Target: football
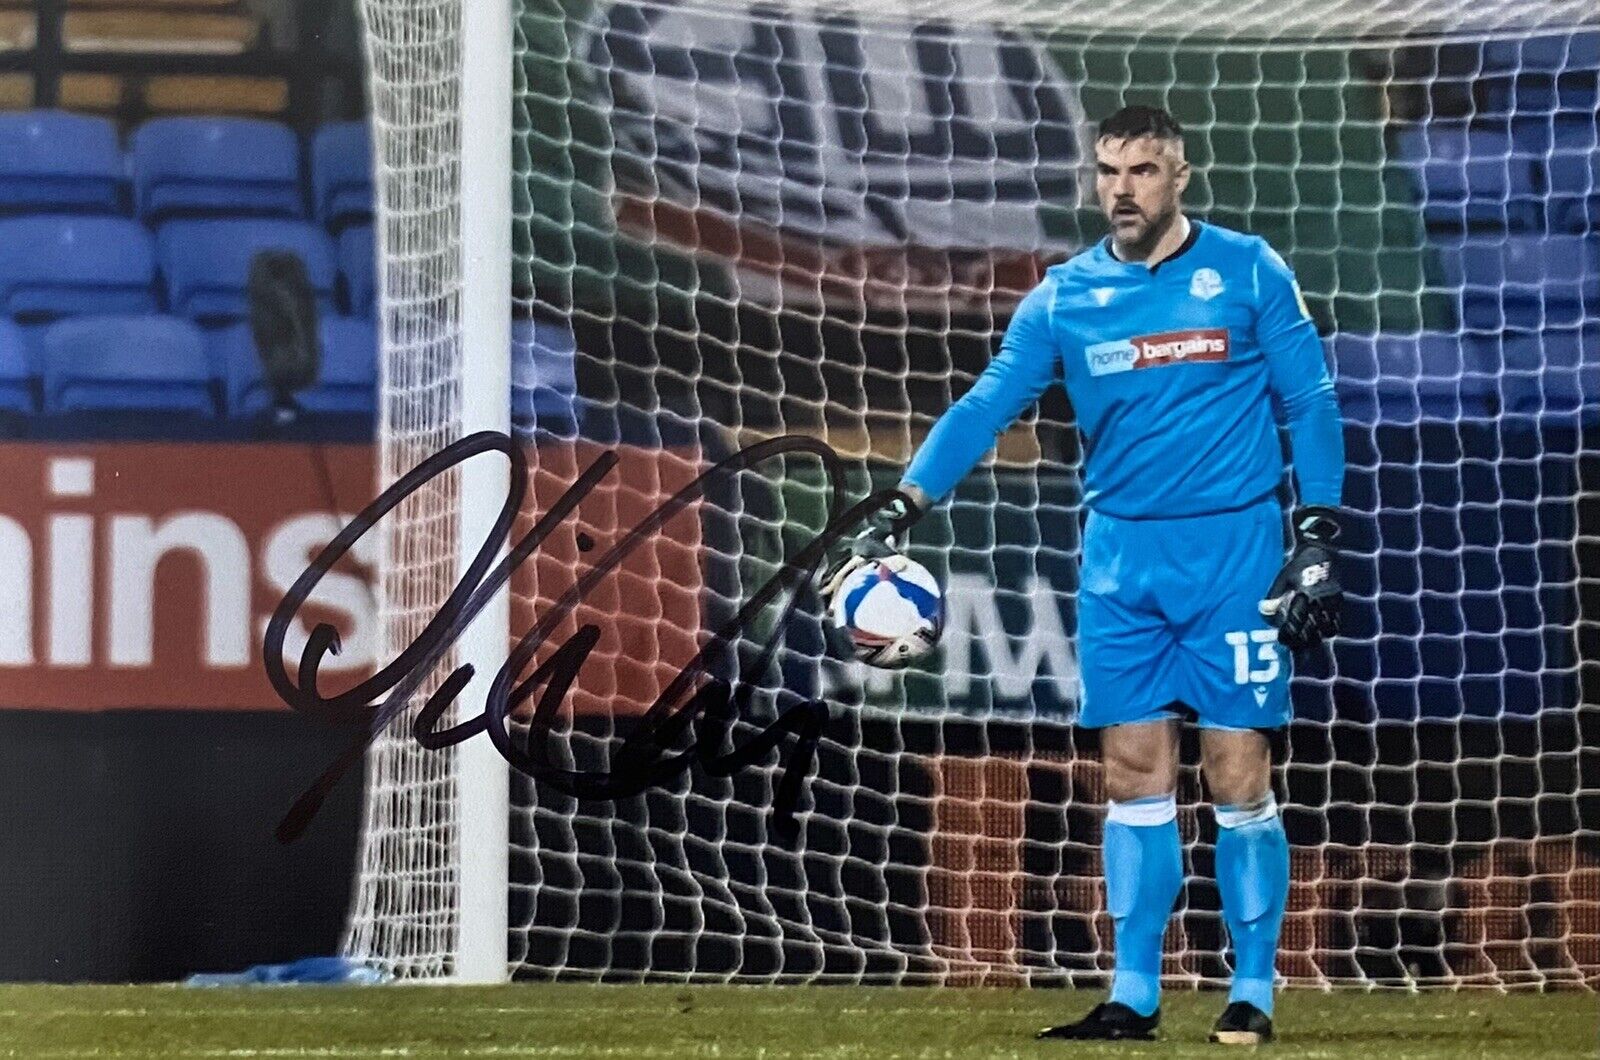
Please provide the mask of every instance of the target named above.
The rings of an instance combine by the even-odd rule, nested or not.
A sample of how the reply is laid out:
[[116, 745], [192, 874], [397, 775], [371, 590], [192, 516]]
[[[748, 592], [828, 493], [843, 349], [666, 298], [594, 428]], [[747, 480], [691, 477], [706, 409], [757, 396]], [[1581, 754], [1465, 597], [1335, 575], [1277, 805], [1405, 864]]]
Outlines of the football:
[[944, 623], [944, 598], [937, 581], [926, 567], [906, 557], [897, 555], [867, 562], [847, 575], [834, 596], [829, 619], [848, 636], [855, 658], [874, 667], [900, 669], [926, 656], [938, 642]]

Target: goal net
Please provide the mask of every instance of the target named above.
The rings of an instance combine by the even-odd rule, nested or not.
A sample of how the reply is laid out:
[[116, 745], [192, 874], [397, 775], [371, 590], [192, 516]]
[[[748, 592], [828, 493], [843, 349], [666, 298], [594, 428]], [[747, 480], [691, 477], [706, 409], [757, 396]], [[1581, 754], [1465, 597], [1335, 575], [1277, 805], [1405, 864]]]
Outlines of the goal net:
[[[1163, 104], [1186, 126], [1192, 215], [1263, 235], [1293, 264], [1336, 367], [1348, 449], [1345, 635], [1298, 670], [1278, 789], [1292, 846], [1292, 888], [1278, 970], [1292, 983], [1510, 986], [1600, 983], [1600, 670], [1600, 473], [1594, 436], [1600, 397], [1600, 26], [1588, 0], [1341, 4], [907, 0], [902, 4], [516, 0], [513, 18], [509, 295], [512, 419], [533, 471], [523, 530], [607, 450], [618, 463], [512, 579], [511, 639], [526, 633], [653, 509], [713, 464], [761, 440], [797, 434], [832, 446], [849, 504], [892, 482], [933, 421], [983, 368], [1017, 301], [1047, 267], [1104, 234], [1092, 200], [1092, 123], [1127, 101]], [[412, 977], [458, 975], [460, 874], [479, 857], [459, 837], [471, 814], [508, 817], [506, 972], [528, 978], [1093, 984], [1110, 971], [1111, 937], [1099, 862], [1102, 780], [1092, 744], [1075, 728], [1079, 441], [1064, 397], [1050, 394], [914, 533], [910, 550], [949, 586], [942, 650], [923, 668], [892, 676], [827, 657], [814, 592], [785, 593], [747, 621], [708, 671], [748, 683], [725, 734], [695, 725], [672, 735], [668, 754], [743, 746], [799, 701], [822, 699], [830, 712], [790, 835], [772, 813], [794, 738], [732, 775], [698, 763], [625, 796], [598, 801], [513, 773], [509, 806], [465, 804], [459, 755], [421, 750], [398, 722], [367, 758], [367, 818], [349, 949]], [[534, 665], [590, 624], [599, 635], [557, 714], [533, 725], [525, 702], [509, 724], [511, 743], [551, 767], [622, 779], [642, 772], [623, 744], [701, 646], [819, 533], [829, 520], [830, 472], [814, 454], [794, 450], [720, 476], [634, 547], [551, 632]], [[382, 240], [383, 474], [390, 479], [463, 432], [461, 217], [479, 190], [463, 177], [460, 0], [362, 0], [370, 49]], [[383, 590], [390, 658], [426, 623], [456, 579], [460, 488], [439, 488], [397, 512], [385, 535]], [[1197, 774], [1186, 768], [1179, 788], [1187, 881], [1166, 942], [1171, 983], [1217, 982], [1229, 968], [1211, 857], [1216, 829]]]

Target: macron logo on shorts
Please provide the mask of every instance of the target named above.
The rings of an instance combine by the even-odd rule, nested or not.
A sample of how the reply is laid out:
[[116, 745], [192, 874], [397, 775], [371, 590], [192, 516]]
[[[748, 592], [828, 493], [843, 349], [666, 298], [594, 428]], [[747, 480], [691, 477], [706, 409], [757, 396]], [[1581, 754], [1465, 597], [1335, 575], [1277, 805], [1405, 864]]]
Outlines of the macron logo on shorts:
[[1229, 337], [1227, 328], [1209, 328], [1161, 333], [1096, 344], [1086, 348], [1085, 352], [1091, 377], [1185, 362], [1215, 362], [1228, 360]]

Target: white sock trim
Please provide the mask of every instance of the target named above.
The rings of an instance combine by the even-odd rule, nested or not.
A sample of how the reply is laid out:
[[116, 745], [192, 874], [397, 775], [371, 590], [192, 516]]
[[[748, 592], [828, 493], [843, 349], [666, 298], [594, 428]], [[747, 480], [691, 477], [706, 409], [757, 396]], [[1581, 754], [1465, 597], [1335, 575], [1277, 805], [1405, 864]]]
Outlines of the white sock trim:
[[1218, 805], [1213, 808], [1218, 827], [1230, 829], [1268, 820], [1278, 815], [1278, 805], [1274, 795], [1270, 790], [1263, 798], [1253, 803], [1238, 805]]
[[1175, 820], [1176, 814], [1175, 793], [1164, 796], [1154, 796], [1123, 802], [1109, 801], [1107, 805], [1106, 821], [1137, 827], [1159, 826]]

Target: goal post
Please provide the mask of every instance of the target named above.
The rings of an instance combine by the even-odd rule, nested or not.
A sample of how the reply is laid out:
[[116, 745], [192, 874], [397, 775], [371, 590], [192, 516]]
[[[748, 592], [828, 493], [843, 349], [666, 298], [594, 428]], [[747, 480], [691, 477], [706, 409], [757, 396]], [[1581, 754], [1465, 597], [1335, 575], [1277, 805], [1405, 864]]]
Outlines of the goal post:
[[[484, 429], [509, 433], [511, 380], [511, 110], [512, 14], [509, 0], [372, 0], [360, 4], [370, 69], [380, 313], [379, 490], [457, 439]], [[476, 674], [440, 728], [477, 715], [509, 649], [509, 596], [503, 591], [490, 599], [399, 718], [374, 740], [369, 754], [357, 884], [344, 947], [402, 977], [473, 983], [502, 983], [509, 975], [507, 956], [509, 766], [484, 736], [441, 751], [425, 751], [409, 735], [416, 711], [450, 668], [470, 664]], [[508, 463], [496, 453], [469, 459], [408, 498], [382, 526], [379, 579], [383, 657], [390, 660], [422, 631], [490, 536], [509, 487]]]
[[[462, 436], [487, 430], [511, 433], [511, 203], [512, 0], [465, 0], [462, 11], [460, 223], [462, 260]], [[507, 949], [509, 874], [509, 765], [484, 735], [459, 745], [460, 917], [456, 980], [466, 983], [495, 983], [508, 979]], [[494, 528], [510, 484], [509, 465], [497, 454], [470, 460], [463, 467], [458, 569], [466, 570]], [[466, 690], [460, 708], [466, 718], [482, 712], [487, 689], [507, 657], [510, 638], [510, 589], [494, 595], [460, 640], [460, 661], [474, 666], [476, 677]]]
[[[475, 715], [509, 641], [652, 508], [733, 449], [786, 433], [825, 439], [840, 455], [852, 500], [891, 483], [934, 420], [982, 371], [1018, 300], [1047, 267], [1104, 234], [1092, 197], [1092, 123], [1126, 101], [1164, 104], [1185, 124], [1194, 216], [1265, 236], [1294, 267], [1336, 370], [1347, 446], [1346, 635], [1298, 671], [1280, 786], [1294, 874], [1278, 972], [1294, 985], [1600, 986], [1600, 430], [1600, 19], [1589, 0], [1211, 4], [1183, 0], [757, 3], [738, 0], [362, 0], [372, 71], [382, 315], [381, 472], [384, 484], [472, 429], [507, 429], [528, 447], [533, 482], [524, 527], [606, 449], [620, 460], [420, 690], [414, 709], [454, 664], [478, 669], [455, 718]], [[361, 860], [346, 947], [408, 979], [1097, 984], [1110, 972], [1111, 938], [1099, 861], [1103, 777], [1075, 719], [1081, 444], [1065, 400], [1050, 394], [912, 535], [912, 552], [949, 586], [947, 634], [930, 664], [896, 676], [827, 658], [815, 600], [756, 619], [735, 646], [747, 664], [778, 644], [729, 738], [744, 744], [797, 697], [825, 699], [831, 714], [790, 842], [771, 828], [780, 754], [726, 777], [695, 768], [626, 799], [582, 801], [508, 771], [486, 738], [428, 753], [397, 722], [368, 754]], [[547, 745], [562, 767], [609, 772], [629, 731], [700, 645], [826, 524], [829, 480], [815, 460], [790, 456], [745, 469], [665, 524], [552, 635], [546, 654], [587, 622], [601, 631]], [[478, 457], [396, 509], [382, 538], [381, 619], [390, 658], [435, 614], [505, 494], [504, 462]], [[1168, 981], [1217, 984], [1228, 977], [1227, 941], [1211, 879], [1215, 826], [1192, 765], [1179, 785], [1187, 883], [1167, 939]]]

